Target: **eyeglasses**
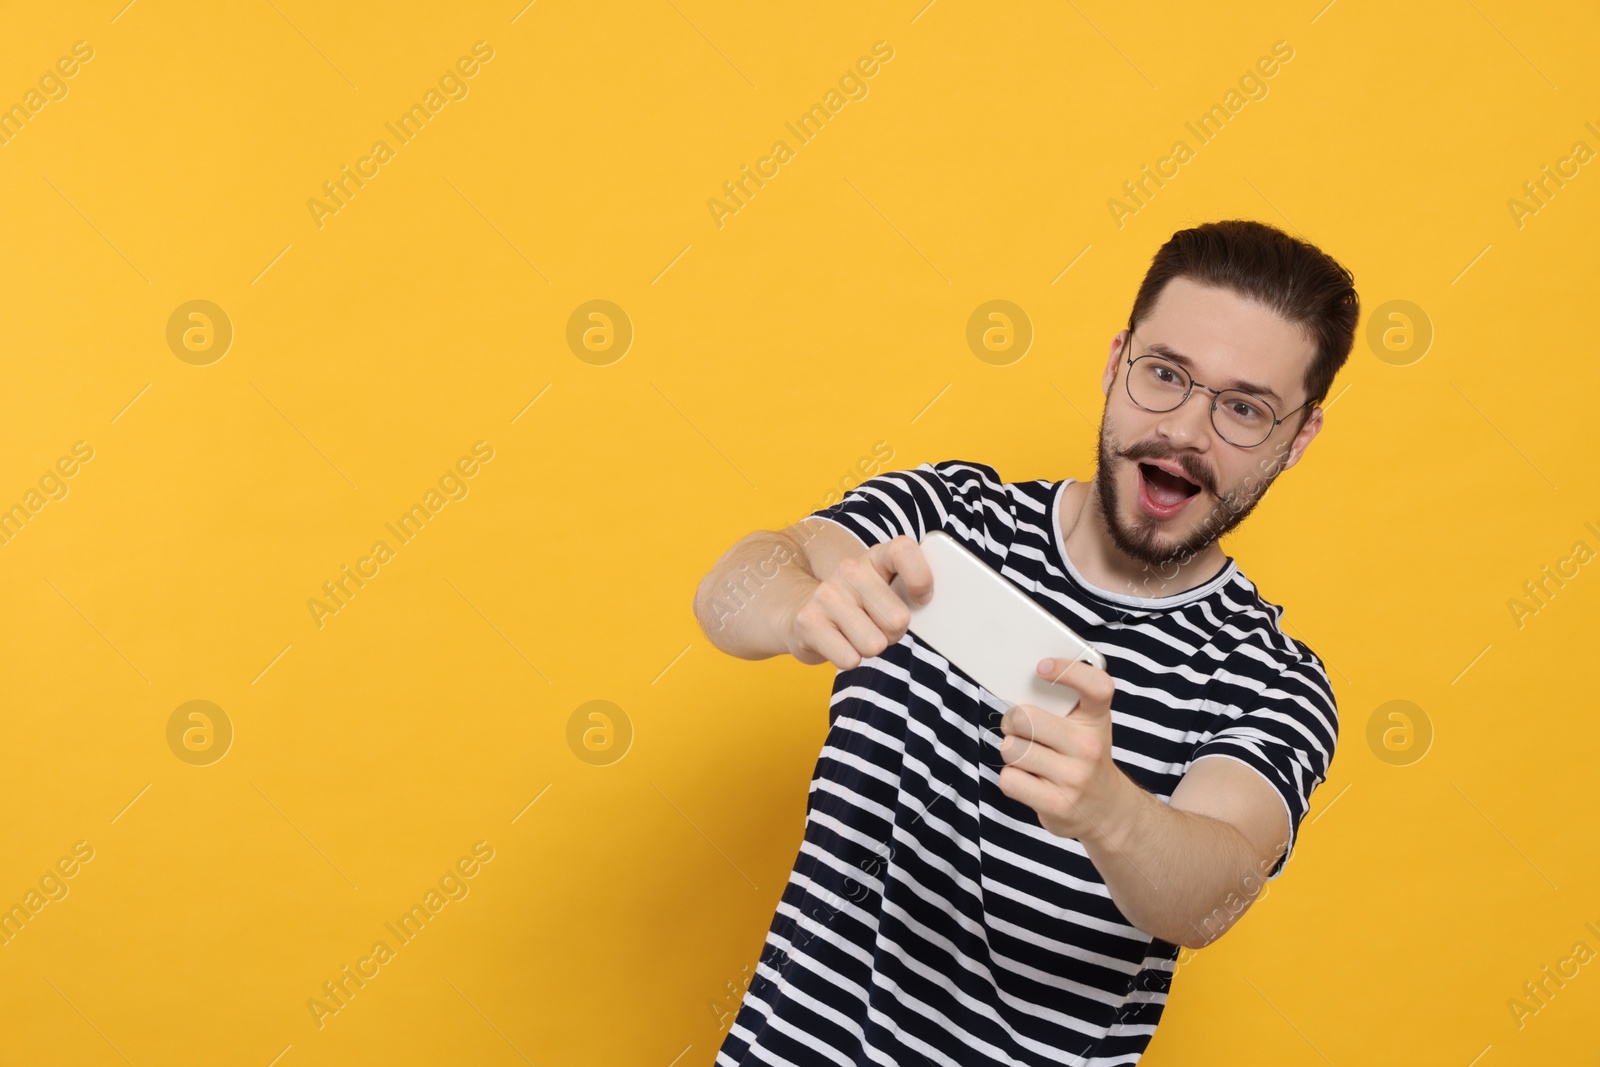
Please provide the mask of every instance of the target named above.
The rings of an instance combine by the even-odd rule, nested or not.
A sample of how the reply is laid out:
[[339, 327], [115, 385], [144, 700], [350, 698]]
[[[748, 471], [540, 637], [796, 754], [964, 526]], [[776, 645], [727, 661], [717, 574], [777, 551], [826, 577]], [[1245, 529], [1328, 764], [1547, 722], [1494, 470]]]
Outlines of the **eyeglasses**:
[[[1279, 418], [1268, 403], [1252, 394], [1238, 389], [1217, 390], [1194, 381], [1182, 367], [1159, 355], [1149, 354], [1137, 358], [1125, 357], [1129, 368], [1126, 385], [1131, 400], [1142, 409], [1156, 413], [1174, 410], [1186, 402], [1195, 385], [1213, 394], [1210, 411], [1213, 426], [1220, 438], [1237, 447], [1252, 448], [1266, 441], [1278, 425], [1307, 405], [1303, 404]], [[1132, 336], [1130, 332], [1128, 348], [1132, 349]]]

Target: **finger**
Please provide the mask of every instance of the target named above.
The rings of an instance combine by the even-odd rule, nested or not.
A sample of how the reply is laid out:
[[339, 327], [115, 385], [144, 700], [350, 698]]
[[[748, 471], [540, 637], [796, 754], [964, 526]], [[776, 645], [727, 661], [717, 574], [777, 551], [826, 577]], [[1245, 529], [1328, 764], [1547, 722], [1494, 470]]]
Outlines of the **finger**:
[[1009, 766], [1001, 770], [999, 784], [1003, 794], [1026, 805], [1041, 815], [1062, 810], [1072, 810], [1074, 806], [1067, 802], [1061, 790], [1055, 784], [1040, 776], [1024, 769]]
[[882, 576], [878, 568], [868, 561], [858, 556], [840, 562], [835, 574], [838, 581], [852, 591], [858, 606], [875, 627], [892, 643], [903, 637], [910, 623], [910, 609]]
[[1009, 766], [1002, 769], [1002, 792], [1026, 803], [1042, 816], [1063, 820], [1077, 818], [1088, 822], [1091, 828], [1098, 829], [1080, 805], [1082, 798], [1081, 786], [1073, 785], [1073, 774], [1069, 769], [1063, 782], [1022, 767]]
[[859, 666], [864, 657], [856, 647], [842, 634], [836, 629], [830, 628], [816, 635], [813, 644], [817, 651], [836, 667], [841, 670], [849, 670]]
[[1003, 760], [1009, 765], [1021, 768], [1053, 781], [1059, 781], [1066, 757], [1059, 751], [1039, 740], [1015, 734], [1006, 737], [998, 747]]
[[1024, 703], [1011, 707], [1001, 717], [1000, 726], [1003, 733], [1046, 744], [1062, 750], [1067, 732], [1064, 717], [1030, 704]]
[[902, 535], [892, 539], [883, 545], [883, 551], [875, 562], [885, 564], [888, 573], [879, 570], [886, 583], [896, 575], [900, 576], [913, 601], [919, 605], [927, 603], [933, 594], [933, 576], [920, 544], [909, 537]]
[[862, 655], [852, 640], [840, 630], [823, 594], [823, 590], [819, 586], [818, 595], [802, 609], [797, 619], [801, 636], [805, 644], [841, 670], [847, 670], [859, 665]]
[[1100, 726], [1085, 722], [1074, 712], [1066, 716], [1060, 716], [1031, 705], [1018, 705], [1008, 711], [1001, 721], [1001, 729], [1006, 738], [1016, 739], [1013, 745], [1002, 745], [1001, 755], [1008, 758], [1039, 750], [1048, 754], [1044, 758], [1051, 768], [1050, 776], [1064, 785], [1069, 781], [1054, 772], [1074, 766], [1096, 764], [1103, 758], [1107, 745], [1099, 736]]
[[[856, 560], [848, 559], [841, 562], [833, 578], [819, 586], [813, 599], [834, 627], [863, 659], [879, 655], [891, 644], [899, 639], [899, 635], [887, 636], [881, 626], [868, 616], [861, 606], [858, 592], [850, 582], [849, 573], [858, 571], [865, 565]], [[902, 602], [898, 609], [908, 614], [908, 610]]]
[[1115, 686], [1109, 674], [1086, 661], [1057, 659], [1044, 659], [1037, 666], [1038, 675], [1046, 678], [1053, 684], [1061, 685], [1079, 692], [1081, 706], [1087, 705], [1091, 713], [1108, 712]]

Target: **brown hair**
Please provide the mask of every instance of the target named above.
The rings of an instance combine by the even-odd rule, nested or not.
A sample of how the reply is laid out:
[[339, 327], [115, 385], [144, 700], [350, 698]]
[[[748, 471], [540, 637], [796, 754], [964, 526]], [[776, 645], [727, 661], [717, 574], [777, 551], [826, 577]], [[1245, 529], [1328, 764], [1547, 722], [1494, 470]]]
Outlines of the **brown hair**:
[[1301, 414], [1301, 427], [1310, 416], [1310, 410], [1326, 398], [1336, 375], [1352, 349], [1361, 309], [1350, 271], [1315, 246], [1261, 222], [1237, 219], [1203, 223], [1193, 228], [1177, 231], [1156, 253], [1136, 295], [1129, 321], [1130, 332], [1148, 315], [1169, 280], [1183, 276], [1198, 284], [1226, 289], [1253, 300], [1302, 329], [1314, 339], [1317, 348], [1303, 381], [1310, 402]]

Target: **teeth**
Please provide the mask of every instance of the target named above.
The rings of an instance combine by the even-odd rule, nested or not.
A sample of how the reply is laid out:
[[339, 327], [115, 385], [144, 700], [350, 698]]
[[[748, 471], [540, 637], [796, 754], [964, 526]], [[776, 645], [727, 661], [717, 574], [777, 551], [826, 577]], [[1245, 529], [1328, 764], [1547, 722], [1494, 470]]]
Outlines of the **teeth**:
[[1201, 488], [1198, 484], [1189, 479], [1186, 475], [1173, 475], [1173, 473], [1150, 463], [1139, 463], [1140, 468], [1147, 467], [1178, 478], [1185, 485], [1193, 491], [1185, 495], [1192, 496], [1198, 494]]
[[1175, 473], [1169, 470], [1157, 466], [1153, 464], [1143, 464], [1161, 472], [1176, 477], [1190, 485], [1198, 484], [1194, 482], [1185, 475]]

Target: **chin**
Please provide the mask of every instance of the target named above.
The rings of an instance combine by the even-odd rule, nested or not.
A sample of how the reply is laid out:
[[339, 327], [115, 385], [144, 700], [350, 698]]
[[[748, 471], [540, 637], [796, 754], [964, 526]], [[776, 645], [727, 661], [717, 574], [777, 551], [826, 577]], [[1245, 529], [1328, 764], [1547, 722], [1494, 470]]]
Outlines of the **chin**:
[[1190, 497], [1181, 511], [1170, 519], [1162, 520], [1147, 513], [1139, 499], [1141, 476], [1136, 462], [1129, 461], [1121, 483], [1113, 486], [1115, 494], [1114, 515], [1106, 515], [1112, 539], [1118, 549], [1131, 558], [1150, 567], [1165, 569], [1192, 559], [1217, 540], [1202, 533], [1213, 523], [1214, 503], [1204, 488]]

